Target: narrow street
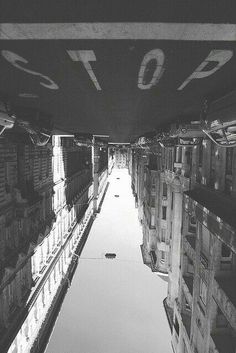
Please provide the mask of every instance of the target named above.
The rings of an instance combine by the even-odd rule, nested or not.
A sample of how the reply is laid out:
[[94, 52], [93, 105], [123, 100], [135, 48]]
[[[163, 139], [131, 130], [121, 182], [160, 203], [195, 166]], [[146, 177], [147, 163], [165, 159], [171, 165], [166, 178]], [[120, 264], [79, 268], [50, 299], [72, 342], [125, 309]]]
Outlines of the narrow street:
[[92, 1], [88, 0], [40, 2], [20, 0], [2, 1], [0, 27], [0, 338], [0, 353], [236, 353], [236, 83], [236, 2], [152, 0], [148, 2]]
[[[166, 295], [167, 289], [167, 283], [150, 271], [148, 267], [143, 264], [140, 248], [142, 241], [142, 229], [138, 221], [138, 215], [131, 189], [131, 180], [126, 169], [114, 169], [109, 178], [110, 183], [100, 213], [95, 220], [91, 230], [76, 272], [59, 314], [46, 351], [48, 353], [113, 353], [128, 352], [132, 353], [155, 352], [171, 353], [170, 333], [162, 302]], [[106, 252], [116, 253], [116, 259], [111, 260], [103, 258]]]

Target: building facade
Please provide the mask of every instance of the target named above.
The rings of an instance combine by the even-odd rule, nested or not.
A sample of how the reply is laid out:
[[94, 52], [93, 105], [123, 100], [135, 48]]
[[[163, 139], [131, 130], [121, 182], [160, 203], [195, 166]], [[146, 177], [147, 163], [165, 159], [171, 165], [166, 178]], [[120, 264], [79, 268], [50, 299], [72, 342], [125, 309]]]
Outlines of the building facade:
[[175, 353], [209, 353], [236, 352], [236, 329], [235, 322], [236, 318], [235, 259], [235, 235], [236, 227], [235, 218], [236, 200], [235, 196], [236, 168], [236, 149], [219, 147], [208, 139], [203, 139], [199, 145], [195, 146], [156, 147], [155, 152], [142, 149], [132, 151], [132, 162], [131, 167], [132, 187], [139, 213], [139, 219], [143, 229], [143, 242], [141, 249], [144, 263], [150, 267], [153, 272], [162, 270], [168, 272], [168, 287], [167, 296], [163, 302], [172, 334], [172, 348]]
[[[91, 148], [80, 148], [75, 145], [72, 138], [66, 137], [54, 136], [51, 143], [45, 147], [36, 147], [31, 145], [13, 144], [4, 139], [0, 139], [1, 158], [0, 171], [0, 205], [1, 209], [0, 224], [1, 235], [0, 240], [0, 314], [0, 351], [12, 353], [41, 352], [55, 321], [62, 301], [78, 262], [78, 258], [86, 241], [95, 214], [94, 205], [94, 187], [93, 172], [95, 161], [92, 155]], [[102, 156], [98, 171], [99, 186], [97, 193], [98, 201], [102, 198], [106, 189], [107, 171], [106, 157]]]

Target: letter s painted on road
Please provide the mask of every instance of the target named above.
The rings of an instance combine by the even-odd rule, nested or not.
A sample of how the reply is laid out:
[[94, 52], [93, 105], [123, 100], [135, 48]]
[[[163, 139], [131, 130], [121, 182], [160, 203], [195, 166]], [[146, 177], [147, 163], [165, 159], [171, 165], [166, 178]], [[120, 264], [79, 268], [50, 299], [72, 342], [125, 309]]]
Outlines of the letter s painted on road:
[[21, 66], [18, 62], [23, 62], [21, 63], [27, 64], [28, 62], [27, 60], [20, 56], [19, 55], [7, 50], [2, 50], [1, 53], [3, 57], [15, 67], [32, 75], [37, 76], [49, 82], [47, 83], [40, 82], [41, 85], [49, 89], [53, 89], [54, 90], [59, 89], [59, 86], [52, 80], [49, 77], [37, 72], [26, 68]]

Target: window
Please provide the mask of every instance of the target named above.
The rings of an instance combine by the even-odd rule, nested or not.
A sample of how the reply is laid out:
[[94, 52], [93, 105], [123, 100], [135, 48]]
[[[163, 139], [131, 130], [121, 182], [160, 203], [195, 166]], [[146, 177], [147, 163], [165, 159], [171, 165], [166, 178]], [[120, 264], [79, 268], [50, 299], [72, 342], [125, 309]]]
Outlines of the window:
[[194, 274], [194, 265], [192, 260], [188, 257], [187, 258], [187, 272], [190, 274]]
[[160, 254], [161, 252], [161, 262], [164, 262], [165, 258], [165, 251], [161, 251]]
[[172, 221], [171, 220], [170, 233], [170, 241], [172, 239], [173, 225]]
[[229, 326], [229, 324], [227, 320], [222, 312], [218, 306], [217, 309], [216, 324], [216, 328], [225, 328]]
[[167, 197], [167, 185], [164, 181], [163, 186], [163, 197]]
[[228, 195], [229, 194], [232, 192], [232, 183], [233, 165], [233, 149], [229, 148], [227, 148], [226, 153], [226, 163], [225, 180], [225, 191]]
[[206, 305], [207, 299], [207, 286], [205, 282], [201, 279], [200, 280], [200, 298], [203, 304]]
[[165, 242], [166, 238], [166, 229], [161, 229], [161, 242]]
[[202, 226], [201, 243], [201, 250], [204, 255], [208, 258], [209, 254], [210, 240], [210, 234], [207, 228], [203, 226]]
[[172, 192], [171, 195], [171, 210], [173, 210], [174, 198], [174, 192]]
[[151, 227], [154, 228], [155, 226], [155, 216], [153, 215], [151, 215]]
[[156, 189], [156, 181], [155, 177], [152, 177], [152, 191], [155, 191]]
[[154, 264], [156, 264], [157, 260], [157, 258], [156, 254], [154, 250], [151, 250], [150, 253], [151, 258]]
[[21, 285], [22, 292], [24, 292], [21, 294], [25, 295], [23, 294], [27, 291], [28, 287], [27, 273], [25, 268], [22, 268], [19, 272], [20, 281]]
[[221, 252], [221, 262], [220, 266], [221, 270], [231, 270], [232, 266], [232, 253], [230, 248], [223, 243], [222, 245]]
[[185, 152], [186, 162], [189, 166], [191, 163], [191, 153], [189, 150]]
[[201, 167], [202, 167], [203, 157], [203, 147], [202, 142], [199, 146], [199, 150], [198, 161], [198, 166]]
[[176, 147], [176, 161], [177, 163], [181, 163], [182, 161], [182, 147]]
[[5, 237], [7, 245], [9, 246], [11, 241], [11, 236], [10, 227], [6, 227], [5, 230]]
[[178, 336], [179, 336], [179, 324], [177, 319], [175, 315], [174, 326], [175, 330]]
[[167, 207], [166, 206], [162, 206], [162, 219], [165, 220], [166, 220]]
[[188, 231], [191, 233], [196, 233], [196, 220], [194, 216], [191, 216], [189, 220], [189, 226]]
[[155, 207], [155, 196], [151, 196], [151, 207]]
[[232, 175], [233, 161], [233, 149], [229, 148], [227, 149], [226, 150], [226, 175]]
[[221, 254], [223, 258], [227, 258], [231, 256], [231, 252], [230, 248], [223, 243], [222, 245]]

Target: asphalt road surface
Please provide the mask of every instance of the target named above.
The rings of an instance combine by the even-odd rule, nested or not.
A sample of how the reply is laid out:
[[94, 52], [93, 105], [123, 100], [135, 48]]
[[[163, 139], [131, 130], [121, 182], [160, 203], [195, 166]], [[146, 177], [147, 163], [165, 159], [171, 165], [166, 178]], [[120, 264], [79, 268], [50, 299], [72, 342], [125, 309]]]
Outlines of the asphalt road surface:
[[86, 132], [109, 135], [111, 142], [128, 142], [144, 132], [150, 131], [164, 122], [185, 118], [189, 120], [199, 117], [204, 99], [218, 97], [235, 88], [236, 69], [235, 48], [236, 28], [233, 7], [218, 1], [199, 4], [183, 1], [178, 6], [172, 1], [156, 1], [142, 9], [138, 2], [134, 9], [127, 2], [126, 7], [103, 4], [96, 5], [92, 2], [72, 1], [69, 8], [63, 1], [53, 7], [53, 0], [47, 8], [43, 5], [24, 6], [24, 1], [11, 2], [2, 1], [0, 32], [0, 93], [9, 96], [15, 105], [28, 106], [38, 108], [52, 115], [57, 127], [73, 132]]

